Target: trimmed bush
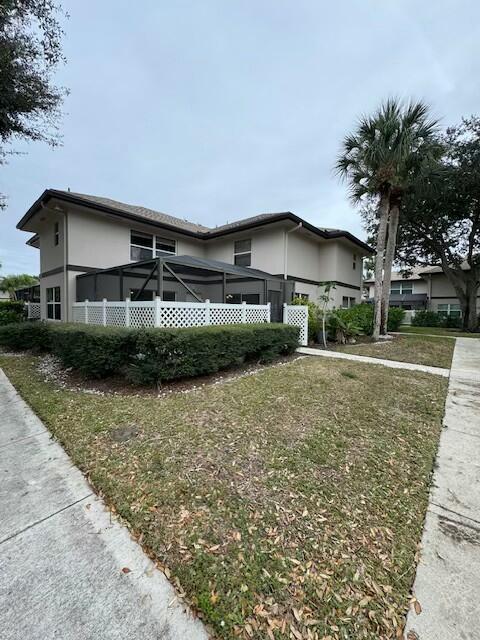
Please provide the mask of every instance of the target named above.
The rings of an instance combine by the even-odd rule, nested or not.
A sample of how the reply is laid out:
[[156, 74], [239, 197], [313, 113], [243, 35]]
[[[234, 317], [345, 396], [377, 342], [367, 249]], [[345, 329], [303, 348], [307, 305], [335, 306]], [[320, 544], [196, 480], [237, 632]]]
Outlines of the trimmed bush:
[[28, 322], [16, 323], [0, 326], [0, 346], [15, 350], [19, 350], [50, 351], [50, 327], [46, 322], [38, 321], [33, 322]]
[[181, 329], [151, 329], [138, 332], [136, 344], [136, 352], [126, 371], [127, 379], [139, 384], [154, 384], [163, 381], [208, 374], [253, 361], [268, 362], [278, 357], [292, 353], [298, 345], [299, 329], [290, 325], [278, 324], [242, 325], [196, 327]]
[[75, 324], [33, 322], [0, 326], [0, 345], [17, 350], [33, 349], [50, 351], [60, 358], [64, 366], [78, 370], [87, 377], [101, 378], [119, 374], [138, 384], [155, 384], [164, 381], [207, 374], [249, 362], [268, 362], [281, 356], [293, 353], [298, 345], [299, 328], [289, 325], [271, 323], [198, 327], [175, 329], [132, 329]]
[[2, 300], [0, 303], [0, 326], [20, 322], [24, 320], [24, 305], [23, 301]]
[[414, 326], [427, 327], [436, 327], [440, 326], [441, 322], [441, 318], [438, 313], [431, 311], [423, 310], [419, 310], [421, 311], [416, 311], [411, 320], [411, 324]]

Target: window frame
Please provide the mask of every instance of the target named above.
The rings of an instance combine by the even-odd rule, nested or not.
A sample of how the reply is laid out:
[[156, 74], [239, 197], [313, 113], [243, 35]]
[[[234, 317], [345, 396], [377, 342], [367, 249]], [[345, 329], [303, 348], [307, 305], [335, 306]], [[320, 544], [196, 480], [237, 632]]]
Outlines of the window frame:
[[[413, 295], [414, 286], [412, 282], [395, 281], [391, 283], [390, 288], [390, 295]], [[404, 291], [404, 290], [406, 284], [408, 290]], [[396, 282], [398, 282], [398, 292], [397, 289]]]
[[[458, 303], [441, 303], [437, 305], [437, 314], [443, 317], [448, 317], [461, 318], [462, 314], [461, 305]], [[446, 309], [441, 308], [439, 307], [446, 307]]]
[[[58, 321], [62, 321], [62, 310], [61, 293], [61, 289], [60, 285], [50, 287], [46, 287], [45, 291], [46, 299], [46, 316], [47, 320]], [[52, 299], [49, 301], [50, 293], [51, 292]], [[52, 311], [52, 315], [50, 318], [50, 308]], [[58, 317], [54, 317], [57, 315], [57, 309], [58, 311]]]
[[59, 222], [57, 221], [55, 222], [54, 223], [54, 246], [58, 246], [59, 244], [60, 233], [59, 226]]
[[[233, 253], [233, 264], [238, 266], [245, 267], [250, 267], [252, 263], [251, 259], [252, 255], [252, 238], [243, 238], [245, 239], [234, 240]], [[237, 251], [237, 244], [244, 242], [249, 242], [249, 249], [246, 251]], [[248, 264], [242, 264], [239, 262], [237, 262], [237, 257], [242, 258], [244, 256], [249, 256]]]
[[352, 266], [353, 270], [356, 270], [357, 266], [357, 255], [358, 254], [354, 253], [352, 254], [353, 258]]
[[[140, 231], [134, 229], [130, 229], [130, 260], [136, 262], [154, 259], [162, 256], [163, 255], [177, 255], [177, 241], [176, 239]], [[136, 235], [139, 237], [151, 238], [151, 242], [150, 246], [143, 245], [133, 242], [131, 237]], [[150, 256], [145, 258], [137, 259], [132, 257], [132, 250], [137, 250], [150, 252]], [[157, 248], [157, 243], [166, 244], [167, 241], [175, 249], [172, 251]]]

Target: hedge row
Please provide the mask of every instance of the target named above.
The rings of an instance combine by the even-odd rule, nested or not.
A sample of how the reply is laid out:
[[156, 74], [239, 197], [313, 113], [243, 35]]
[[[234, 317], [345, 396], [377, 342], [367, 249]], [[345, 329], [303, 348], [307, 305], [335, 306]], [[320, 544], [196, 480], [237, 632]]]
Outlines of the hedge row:
[[440, 315], [436, 312], [427, 310], [420, 310], [415, 312], [411, 320], [412, 326], [431, 327], [462, 328], [462, 319], [457, 317]]
[[23, 301], [5, 300], [0, 300], [0, 326], [5, 325], [12, 323], [21, 322], [24, 318], [24, 305]]
[[293, 353], [298, 345], [299, 327], [281, 324], [260, 324], [196, 327], [180, 329], [134, 329], [36, 322], [9, 325], [0, 327], [0, 345], [15, 350], [33, 349], [50, 352], [58, 356], [65, 367], [72, 367], [88, 377], [101, 378], [119, 374], [137, 384], [154, 384], [164, 381], [212, 373], [253, 361], [268, 362], [281, 356]]

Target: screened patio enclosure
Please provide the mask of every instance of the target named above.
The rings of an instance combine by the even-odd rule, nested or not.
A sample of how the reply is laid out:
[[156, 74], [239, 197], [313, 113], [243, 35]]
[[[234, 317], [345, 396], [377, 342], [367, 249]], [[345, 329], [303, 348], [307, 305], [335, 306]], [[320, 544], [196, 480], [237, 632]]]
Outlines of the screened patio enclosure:
[[76, 297], [77, 302], [89, 301], [121, 301], [128, 297], [133, 301], [149, 301], [157, 296], [166, 301], [191, 302], [203, 302], [208, 299], [212, 302], [223, 303], [271, 304], [272, 320], [280, 320], [283, 303], [292, 301], [295, 283], [259, 270], [192, 256], [165, 255], [156, 258], [94, 271], [77, 276]]

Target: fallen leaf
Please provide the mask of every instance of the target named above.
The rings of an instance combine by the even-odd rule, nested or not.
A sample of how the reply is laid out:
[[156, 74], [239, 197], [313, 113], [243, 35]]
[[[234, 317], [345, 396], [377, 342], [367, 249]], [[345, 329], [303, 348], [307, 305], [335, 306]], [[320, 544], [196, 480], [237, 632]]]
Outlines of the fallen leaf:
[[126, 574], [130, 573], [131, 571], [132, 570], [127, 567], [123, 567], [122, 570], [123, 573]]
[[422, 608], [417, 599], [414, 603], [414, 606], [415, 612], [418, 616], [422, 611]]

